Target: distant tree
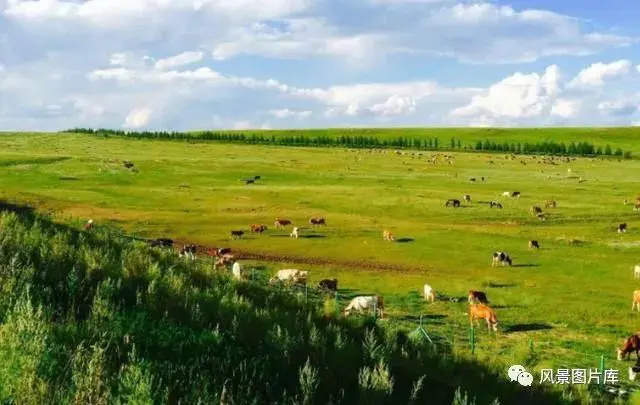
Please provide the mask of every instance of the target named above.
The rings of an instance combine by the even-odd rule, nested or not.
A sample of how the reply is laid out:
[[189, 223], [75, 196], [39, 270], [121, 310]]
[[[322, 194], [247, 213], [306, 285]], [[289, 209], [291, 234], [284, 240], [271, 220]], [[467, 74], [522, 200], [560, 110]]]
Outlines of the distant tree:
[[460, 149], [462, 148], [461, 141], [459, 140], [457, 140], [457, 148]]
[[610, 146], [611, 145], [606, 145], [604, 154], [606, 155], [610, 155], [612, 154], [612, 150]]
[[630, 151], [625, 151], [624, 154], [624, 159], [631, 159], [632, 157], [632, 152]]
[[622, 149], [618, 148], [615, 151], [615, 156], [622, 156], [623, 154], [623, 153]]
[[597, 147], [596, 151], [596, 155], [602, 155], [603, 153], [602, 147]]
[[477, 141], [476, 143], [475, 150], [481, 150], [483, 149], [483, 145], [482, 141]]

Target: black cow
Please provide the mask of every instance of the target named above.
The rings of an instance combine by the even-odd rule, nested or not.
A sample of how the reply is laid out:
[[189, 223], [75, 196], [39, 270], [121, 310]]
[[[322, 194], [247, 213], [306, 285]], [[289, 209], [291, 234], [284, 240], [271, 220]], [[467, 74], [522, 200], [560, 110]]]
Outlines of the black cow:
[[230, 234], [232, 237], [233, 238], [240, 238], [244, 235], [244, 231], [240, 230], [232, 230], [230, 233]]
[[528, 245], [530, 249], [531, 248], [538, 248], [540, 247], [538, 241], [536, 240], [530, 240]]
[[627, 224], [625, 223], [621, 223], [623, 224], [619, 224], [617, 229], [618, 233], [622, 233], [626, 232], [627, 228]]
[[167, 247], [169, 248], [173, 246], [173, 241], [172, 239], [164, 238], [160, 238], [150, 241], [151, 248], [152, 247]]
[[255, 182], [255, 180], [253, 179], [246, 179], [245, 182], [245, 184], [254, 184]]
[[446, 207], [452, 206], [455, 207], [460, 207], [460, 201], [456, 199], [450, 199], [446, 201], [445, 206]]
[[326, 290], [333, 291], [337, 291], [338, 280], [334, 278], [335, 279], [324, 279], [319, 282], [319, 287]]
[[489, 201], [489, 207], [492, 208], [497, 208], [501, 209], [503, 208], [501, 204], [500, 203], [495, 201], [491, 201], [490, 203]]
[[469, 302], [470, 303], [479, 302], [483, 304], [489, 304], [489, 302], [484, 292], [472, 290], [469, 290], [468, 298]]
[[260, 175], [256, 175], [255, 177], [254, 175], [254, 180], [260, 180], [261, 178], [261, 176]]

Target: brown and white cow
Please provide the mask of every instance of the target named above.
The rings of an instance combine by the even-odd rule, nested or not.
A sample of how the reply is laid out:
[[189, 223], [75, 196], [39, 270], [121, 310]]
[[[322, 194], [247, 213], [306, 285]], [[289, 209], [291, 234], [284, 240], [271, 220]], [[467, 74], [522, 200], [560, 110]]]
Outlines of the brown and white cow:
[[394, 241], [395, 238], [393, 232], [386, 230], [384, 230], [383, 233], [383, 240], [388, 241]]
[[250, 227], [251, 233], [262, 233], [268, 229], [266, 225], [254, 224], [250, 225]]
[[89, 230], [93, 229], [94, 225], [94, 221], [91, 219], [89, 219], [85, 224], [83, 228], [85, 229], [83, 230]]
[[617, 349], [617, 358], [620, 362], [625, 358], [629, 359], [631, 353], [635, 352], [638, 359], [640, 359], [640, 337], [637, 333], [632, 335], [625, 339], [623, 346]]
[[618, 225], [617, 230], [618, 233], [622, 233], [626, 232], [627, 228], [627, 224], [626, 223], [622, 223]]
[[323, 217], [314, 217], [309, 219], [309, 223], [313, 226], [324, 225], [326, 225], [325, 220]]
[[291, 221], [286, 219], [276, 218], [276, 220], [274, 224], [275, 226], [275, 228], [283, 228], [289, 225], [291, 225]]
[[528, 246], [530, 249], [535, 248], [540, 248], [539, 243], [537, 240], [530, 240], [528, 244]]
[[493, 332], [497, 332], [498, 321], [496, 316], [495, 311], [488, 306], [484, 304], [470, 304], [469, 309], [469, 318], [471, 326], [473, 327], [473, 322], [476, 321], [476, 326], [479, 326], [479, 319], [485, 319], [490, 333], [493, 328]]
[[556, 208], [557, 206], [557, 204], [555, 200], [547, 200], [545, 203], [545, 208]]

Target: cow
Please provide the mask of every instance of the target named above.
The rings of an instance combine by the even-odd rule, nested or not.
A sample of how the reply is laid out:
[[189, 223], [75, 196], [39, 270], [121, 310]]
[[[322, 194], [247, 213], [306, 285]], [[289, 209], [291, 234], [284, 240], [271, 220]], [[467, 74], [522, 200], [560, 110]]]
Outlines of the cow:
[[547, 218], [545, 214], [543, 213], [537, 213], [536, 216], [539, 220], [546, 221], [546, 217]]
[[634, 205], [634, 206], [633, 210], [636, 211], [640, 211], [640, 203], [636, 202]]
[[237, 261], [233, 263], [232, 270], [232, 274], [235, 279], [240, 280], [242, 279], [242, 265], [238, 262]]
[[479, 319], [484, 319], [486, 320], [489, 332], [493, 331], [497, 332], [498, 321], [496, 316], [495, 311], [488, 306], [484, 304], [469, 304], [469, 318], [471, 327], [473, 327], [473, 322], [476, 321], [476, 326], [479, 326]]
[[297, 239], [299, 238], [300, 230], [304, 228], [294, 227], [291, 233], [290, 232], [290, 237]]
[[231, 252], [231, 248], [219, 248], [217, 251], [217, 256], [222, 256], [230, 253]]
[[172, 239], [164, 238], [157, 238], [159, 239], [151, 240], [150, 243], [151, 247], [167, 247], [169, 248], [173, 246], [173, 241]]
[[179, 255], [180, 257], [184, 257], [193, 260], [195, 260], [196, 257], [195, 257], [197, 249], [196, 245], [192, 244], [188, 244], [183, 246], [183, 248], [179, 251]]
[[445, 206], [446, 207], [452, 206], [455, 207], [460, 207], [460, 201], [456, 199], [450, 199], [446, 201]]
[[489, 203], [489, 207], [492, 208], [497, 208], [501, 209], [503, 208], [502, 204], [496, 201], [490, 201]]
[[319, 282], [319, 288], [324, 289], [330, 291], [337, 291], [338, 281], [338, 280], [334, 278], [335, 279], [324, 279]]
[[314, 217], [309, 219], [309, 224], [313, 225], [311, 226], [322, 225], [326, 225], [325, 220], [323, 217]]
[[217, 266], [221, 265], [225, 267], [233, 262], [235, 258], [233, 255], [229, 254], [225, 254], [218, 256], [218, 257], [214, 265], [215, 269]]
[[130, 161], [123, 161], [123, 166], [128, 169], [130, 169], [134, 167], [134, 163]]
[[640, 278], [640, 265], [636, 265], [634, 268], [634, 278], [636, 279]]
[[260, 175], [256, 175], [255, 177], [254, 175], [254, 180], [260, 180], [261, 178], [261, 176]]
[[269, 280], [269, 283], [273, 285], [279, 282], [283, 282], [285, 283], [292, 282], [295, 284], [306, 284], [308, 273], [307, 271], [303, 271], [296, 269], [286, 269], [282, 270], [279, 270], [274, 277]]
[[630, 336], [624, 341], [623, 346], [617, 349], [617, 359], [621, 362], [625, 357], [629, 359], [631, 353], [635, 352], [638, 359], [640, 359], [640, 336], [637, 334], [635, 334]]
[[255, 180], [253, 179], [246, 179], [245, 182], [246, 185], [253, 184], [255, 183]]
[[469, 290], [468, 296], [468, 300], [470, 304], [476, 303], [489, 304], [489, 302], [484, 292], [473, 290]]
[[535, 248], [537, 248], [536, 249], [540, 247], [538, 241], [536, 240], [530, 240], [528, 244], [528, 246], [530, 249]]
[[535, 205], [530, 208], [530, 213], [534, 215], [541, 213], [542, 213], [542, 209], [539, 206]]
[[278, 218], [277, 217], [275, 223], [275, 228], [283, 228], [286, 226], [291, 225], [291, 221], [289, 220]]
[[556, 208], [557, 206], [557, 204], [555, 200], [547, 200], [545, 203], [545, 208]]
[[423, 289], [423, 295], [424, 299], [428, 302], [428, 301], [435, 302], [435, 292], [432, 287], [428, 284], [424, 284]]
[[237, 238], [242, 238], [243, 234], [244, 236], [244, 231], [240, 230], [233, 230], [229, 232], [233, 239]]
[[[484, 182], [485, 182], [485, 177], [481, 177], [481, 181]], [[492, 163], [493, 163], [493, 161], [489, 162]]]
[[471, 182], [475, 182], [476, 180], [477, 179], [473, 177], [469, 179]]
[[495, 267], [498, 263], [502, 263], [503, 267], [504, 266], [508, 264], [510, 267], [512, 264], [512, 260], [508, 254], [504, 252], [501, 252], [497, 251], [493, 253], [492, 267]]
[[502, 193], [502, 196], [507, 197], [508, 197], [512, 194], [510, 193], [512, 192], [506, 191]]
[[463, 201], [465, 202], [469, 202], [469, 203], [471, 202], [471, 198], [470, 195], [466, 194], [464, 195], [463, 196]]
[[380, 296], [357, 296], [351, 300], [349, 304], [343, 311], [344, 315], [347, 316], [353, 311], [359, 312], [363, 312], [365, 310], [375, 310], [380, 314], [380, 318], [383, 318], [384, 314], [384, 307], [383, 298]]
[[266, 225], [253, 224], [251, 225], [250, 226], [250, 231], [253, 233], [262, 233], [268, 229]]
[[632, 299], [632, 311], [638, 309], [636, 310], [640, 311], [640, 290], [636, 290], [633, 292]]
[[626, 223], [622, 223], [618, 225], [617, 230], [618, 233], [622, 233], [626, 232], [627, 228], [627, 224]]
[[394, 236], [393, 232], [386, 230], [384, 230], [383, 233], [383, 240], [388, 241], [394, 241]]
[[515, 191], [511, 193], [510, 196], [514, 198], [519, 198], [521, 194], [519, 191]]
[[85, 229], [83, 230], [89, 230], [93, 229], [94, 225], [94, 221], [91, 219], [89, 219], [85, 224], [83, 228]]

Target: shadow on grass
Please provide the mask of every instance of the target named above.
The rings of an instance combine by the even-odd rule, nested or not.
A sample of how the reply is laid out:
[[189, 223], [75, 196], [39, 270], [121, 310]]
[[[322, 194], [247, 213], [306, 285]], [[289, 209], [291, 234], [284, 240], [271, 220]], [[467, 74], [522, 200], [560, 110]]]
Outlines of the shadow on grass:
[[76, 181], [80, 179], [76, 177], [65, 176], [62, 176], [58, 178], [60, 179], [58, 180], [65, 181]]
[[490, 282], [484, 282], [482, 283], [483, 287], [492, 288], [508, 288], [515, 287], [518, 285], [515, 283], [499, 283], [488, 281]]
[[524, 267], [538, 267], [541, 265], [537, 264], [515, 264], [510, 267], [513, 267], [521, 268]]
[[401, 243], [406, 243], [413, 242], [416, 240], [412, 238], [400, 238], [396, 240], [396, 242]]
[[35, 215], [35, 208], [25, 205], [19, 205], [15, 204], [5, 201], [0, 201], [0, 211], [9, 211], [14, 212], [17, 214], [26, 214]]
[[445, 314], [424, 314], [422, 315], [410, 315], [394, 316], [394, 319], [398, 320], [398, 321], [418, 323], [420, 322], [420, 317], [422, 316], [423, 321], [434, 320], [439, 320], [449, 317]]
[[535, 331], [544, 330], [550, 330], [554, 328], [548, 324], [540, 323], [531, 323], [529, 324], [516, 324], [505, 328], [504, 331], [508, 333], [523, 332]]
[[523, 305], [496, 305], [491, 307], [494, 309], [510, 309], [521, 308], [525, 308], [525, 306]]
[[302, 235], [298, 236], [301, 238], [308, 239], [327, 238], [326, 237], [325, 235], [317, 234], [307, 234], [306, 235]]

